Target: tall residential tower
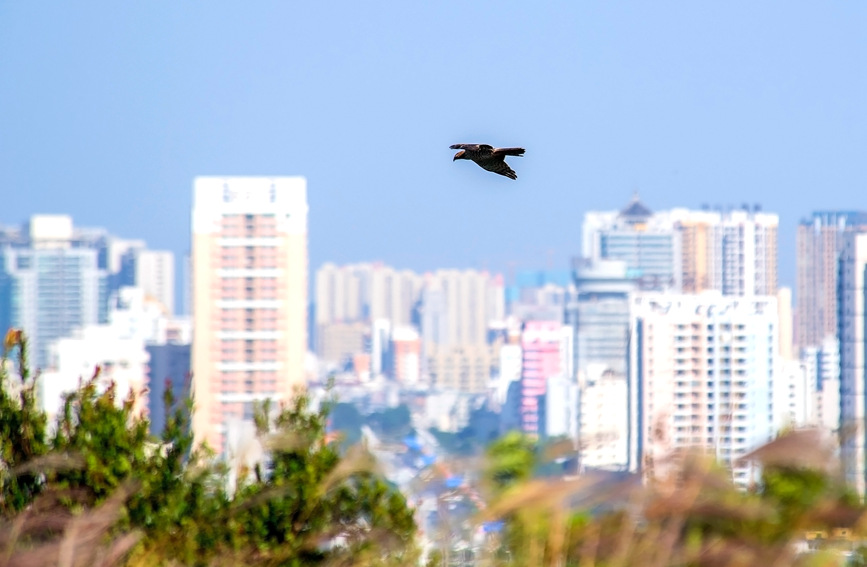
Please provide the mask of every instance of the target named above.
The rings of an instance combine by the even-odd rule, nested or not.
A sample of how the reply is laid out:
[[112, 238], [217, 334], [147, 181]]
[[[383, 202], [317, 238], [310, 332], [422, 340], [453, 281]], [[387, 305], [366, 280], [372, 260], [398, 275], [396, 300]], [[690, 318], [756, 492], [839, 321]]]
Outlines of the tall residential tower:
[[846, 480], [863, 497], [867, 491], [867, 466], [865, 452], [867, 445], [867, 373], [864, 368], [867, 363], [867, 325], [864, 320], [867, 307], [867, 239], [867, 233], [847, 232], [843, 239], [840, 261], [838, 293], [838, 332], [840, 361], [840, 453]]
[[193, 427], [197, 444], [205, 441], [218, 452], [224, 452], [228, 434], [243, 421], [252, 418], [254, 403], [270, 399], [276, 401], [290, 398], [295, 389], [305, 384], [304, 363], [307, 341], [307, 221], [306, 180], [301, 177], [197, 177], [194, 182], [192, 262], [194, 337], [192, 358], [193, 390], [195, 405]]
[[827, 337], [837, 335], [837, 291], [838, 263], [845, 233], [852, 230], [867, 230], [867, 212], [839, 212], [814, 212], [811, 218], [800, 221], [797, 231], [797, 270], [796, 291], [797, 311], [796, 344], [798, 348], [819, 347]]

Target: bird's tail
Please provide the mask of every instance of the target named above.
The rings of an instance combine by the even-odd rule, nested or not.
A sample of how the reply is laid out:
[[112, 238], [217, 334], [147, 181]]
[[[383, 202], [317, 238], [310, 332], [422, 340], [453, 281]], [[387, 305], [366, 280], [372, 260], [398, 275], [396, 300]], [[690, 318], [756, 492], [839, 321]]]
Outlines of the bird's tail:
[[522, 156], [525, 152], [525, 148], [516, 147], [511, 148], [499, 148], [495, 151], [503, 155], [514, 156]]

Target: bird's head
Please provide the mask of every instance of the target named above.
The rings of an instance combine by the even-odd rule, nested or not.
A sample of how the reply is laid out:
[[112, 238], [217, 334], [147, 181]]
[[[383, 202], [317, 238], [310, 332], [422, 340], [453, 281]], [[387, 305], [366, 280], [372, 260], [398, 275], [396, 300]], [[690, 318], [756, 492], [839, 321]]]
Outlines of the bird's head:
[[465, 150], [461, 150], [456, 153], [453, 159], [453, 161], [460, 159], [465, 159]]

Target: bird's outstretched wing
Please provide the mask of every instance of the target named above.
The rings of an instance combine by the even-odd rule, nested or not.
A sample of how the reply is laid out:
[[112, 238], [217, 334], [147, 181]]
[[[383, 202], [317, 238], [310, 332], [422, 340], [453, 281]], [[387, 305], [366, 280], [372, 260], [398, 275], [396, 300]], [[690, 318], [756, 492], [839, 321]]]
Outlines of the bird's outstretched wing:
[[516, 174], [501, 157], [497, 158], [487, 159], [477, 161], [477, 164], [487, 171], [493, 172], [507, 177], [516, 181], [517, 177]]
[[454, 144], [450, 146], [450, 149], [460, 149], [473, 151], [488, 150], [493, 151], [493, 147], [487, 144]]

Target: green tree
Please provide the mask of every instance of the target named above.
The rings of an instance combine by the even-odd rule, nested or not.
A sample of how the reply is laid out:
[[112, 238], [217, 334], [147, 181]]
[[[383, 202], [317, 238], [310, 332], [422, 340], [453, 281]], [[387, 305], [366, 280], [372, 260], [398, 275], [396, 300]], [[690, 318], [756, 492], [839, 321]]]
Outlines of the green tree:
[[272, 440], [268, 466], [254, 469], [255, 482], [244, 485], [236, 496], [234, 504], [242, 530], [261, 553], [257, 560], [277, 564], [301, 563], [309, 565], [341, 558], [359, 561], [363, 558], [372, 564], [402, 564], [414, 557], [413, 539], [415, 531], [413, 515], [401, 493], [389, 486], [374, 470], [375, 464], [370, 455], [361, 449], [350, 451], [341, 459], [337, 445], [326, 441], [326, 426], [329, 406], [313, 411], [308, 397], [299, 395], [283, 408], [272, 422], [262, 413], [258, 414], [257, 423], [261, 435]]
[[[15, 564], [54, 564], [62, 552], [75, 554], [75, 564], [91, 564], [99, 554], [121, 558], [138, 542], [126, 561], [130, 565], [298, 565], [350, 560], [357, 564], [403, 564], [416, 560], [414, 517], [403, 496], [377, 473], [371, 456], [357, 447], [343, 457], [326, 432], [330, 403], [314, 411], [306, 394], [298, 395], [270, 420], [260, 411], [256, 423], [269, 452], [264, 462], [240, 477], [237, 490], [227, 492], [226, 471], [206, 448], [194, 448], [190, 425], [190, 403], [178, 403], [168, 389], [165, 396], [167, 422], [159, 440], [148, 436], [148, 422], [137, 412], [134, 394], [120, 400], [113, 384], [102, 390], [98, 387], [99, 372], [66, 397], [52, 436], [47, 438], [45, 415], [38, 410], [26, 363], [26, 340], [16, 331], [7, 337], [4, 353], [17, 348], [23, 384], [16, 395], [8, 385], [5, 356], [0, 371], [0, 427], [2, 510], [8, 524], [0, 526], [0, 551]], [[18, 514], [47, 514], [51, 521], [15, 523]], [[73, 529], [79, 543], [70, 547], [62, 533]], [[40, 531], [12, 529], [12, 525], [48, 527]], [[12, 540], [1, 534], [14, 533]]]
[[[28, 505], [39, 492], [42, 484], [41, 475], [36, 471], [19, 473], [20, 467], [47, 453], [46, 432], [47, 417], [37, 409], [35, 383], [29, 372], [27, 342], [20, 330], [11, 329], [5, 336], [0, 364], [0, 514], [5, 515], [13, 514]], [[20, 382], [15, 384], [9, 374], [10, 356], [17, 351], [16, 359]]]

